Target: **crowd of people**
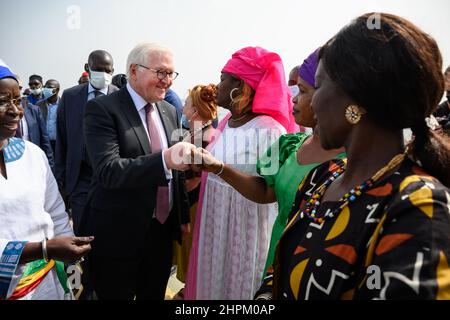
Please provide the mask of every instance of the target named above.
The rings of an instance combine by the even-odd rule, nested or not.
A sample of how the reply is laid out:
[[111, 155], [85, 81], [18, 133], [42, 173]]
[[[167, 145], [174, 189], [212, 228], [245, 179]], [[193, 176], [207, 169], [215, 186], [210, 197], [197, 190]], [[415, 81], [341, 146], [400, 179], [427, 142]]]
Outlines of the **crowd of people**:
[[[224, 62], [219, 83], [193, 85], [184, 103], [170, 87], [178, 76], [171, 49], [146, 41], [135, 46], [128, 55], [125, 74], [114, 75], [114, 59], [107, 50], [91, 51], [77, 85], [62, 92], [58, 81], [31, 74], [27, 89], [18, 76], [0, 59], [0, 299], [140, 299], [163, 300], [171, 271], [176, 266], [176, 277], [185, 284], [174, 299], [199, 300], [450, 299], [450, 67], [443, 72], [441, 53], [434, 39], [409, 21], [395, 15], [381, 14], [380, 28], [367, 28], [371, 14], [362, 15], [349, 23], [320, 48], [310, 48], [310, 54], [285, 77], [283, 62], [278, 54], [261, 47], [243, 47]], [[83, 287], [74, 287], [66, 275], [68, 266], [77, 266]], [[405, 128], [413, 131], [411, 140], [404, 135]], [[447, 101], [440, 103], [446, 91]]]

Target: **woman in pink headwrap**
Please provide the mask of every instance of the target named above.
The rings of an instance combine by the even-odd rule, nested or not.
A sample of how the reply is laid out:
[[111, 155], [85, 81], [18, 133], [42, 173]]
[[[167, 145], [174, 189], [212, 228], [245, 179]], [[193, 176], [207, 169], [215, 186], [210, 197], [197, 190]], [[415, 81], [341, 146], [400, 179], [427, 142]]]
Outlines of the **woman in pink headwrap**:
[[[247, 199], [241, 195], [230, 185], [220, 179], [223, 168], [213, 173], [203, 172], [202, 185], [194, 232], [185, 292], [185, 299], [251, 299], [261, 280], [267, 255], [272, 226], [277, 214], [275, 204], [258, 204]], [[294, 131], [296, 126], [292, 114], [291, 97], [286, 83], [282, 61], [278, 55], [259, 47], [247, 47], [234, 53], [223, 69], [217, 95], [217, 104], [227, 109], [231, 112], [219, 125], [219, 131], [223, 132], [209, 146], [210, 152], [218, 159], [224, 163], [250, 175], [256, 175], [256, 161], [281, 134]]]
[[[273, 226], [265, 271], [273, 264], [276, 246], [286, 226], [288, 215], [292, 207], [298, 187], [303, 178], [314, 168], [324, 162], [336, 157], [341, 158], [345, 157], [344, 149], [323, 150], [317, 130], [312, 134], [301, 132], [283, 135], [258, 160], [256, 167], [258, 176], [250, 175], [239, 171], [232, 166], [224, 165], [224, 169], [220, 177], [248, 199], [257, 203], [271, 203], [276, 201], [278, 206], [278, 215]], [[293, 114], [298, 125], [312, 128], [316, 126], [315, 115], [311, 107], [311, 102], [315, 89], [315, 75], [318, 65], [318, 49], [309, 55], [297, 69], [296, 82], [300, 93], [293, 98]], [[223, 163], [202, 150], [203, 164], [201, 169], [211, 172], [219, 171]]]

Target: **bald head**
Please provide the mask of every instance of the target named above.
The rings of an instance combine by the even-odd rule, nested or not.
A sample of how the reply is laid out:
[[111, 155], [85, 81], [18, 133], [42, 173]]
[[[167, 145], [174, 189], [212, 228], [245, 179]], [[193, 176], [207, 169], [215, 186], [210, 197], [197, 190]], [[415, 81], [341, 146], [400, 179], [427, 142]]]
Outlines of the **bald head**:
[[60, 83], [56, 80], [54, 79], [50, 79], [46, 81], [45, 86], [45, 87], [50, 88], [58, 88], [59, 90], [60, 86]]
[[48, 79], [50, 80], [47, 80], [44, 87], [50, 89], [52, 89], [53, 95], [48, 98], [47, 101], [53, 104], [57, 102], [60, 89], [60, 84], [57, 80], [53, 79]]
[[299, 66], [295, 66], [290, 72], [289, 76], [288, 85], [288, 86], [292, 86], [297, 85], [297, 83], [299, 72]]
[[110, 62], [112, 65], [113, 63], [113, 59], [111, 55], [111, 54], [104, 50], [96, 50], [92, 52], [91, 52], [88, 58], [88, 63], [89, 65], [97, 63], [103, 63]]
[[91, 52], [88, 58], [88, 62], [85, 66], [85, 71], [89, 72], [89, 70], [93, 71], [104, 72], [112, 74], [114, 70], [113, 65], [113, 59], [111, 55], [111, 54], [104, 50], [96, 50], [92, 52]]

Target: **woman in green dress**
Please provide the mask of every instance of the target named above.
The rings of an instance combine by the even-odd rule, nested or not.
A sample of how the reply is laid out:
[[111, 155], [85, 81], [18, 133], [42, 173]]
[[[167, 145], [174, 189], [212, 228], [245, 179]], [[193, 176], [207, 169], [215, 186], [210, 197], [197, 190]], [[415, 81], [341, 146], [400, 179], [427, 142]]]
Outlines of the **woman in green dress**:
[[[298, 185], [311, 170], [320, 164], [331, 159], [345, 157], [343, 149], [325, 150], [321, 147], [318, 132], [314, 131], [312, 135], [305, 133], [286, 134], [280, 137], [257, 162], [257, 169], [260, 176], [252, 176], [241, 172], [215, 159], [206, 151], [202, 150], [204, 159], [202, 169], [211, 172], [221, 172], [220, 177], [232, 186], [245, 197], [252, 201], [259, 203], [267, 203], [278, 202], [278, 214], [272, 230], [270, 245], [265, 271], [272, 264], [276, 245], [286, 225], [288, 216], [294, 200]], [[293, 98], [293, 113], [296, 123], [302, 126], [314, 128], [316, 123], [311, 106], [311, 100], [315, 90], [315, 74], [318, 63], [317, 49], [305, 60], [299, 69], [298, 82], [299, 94]]]

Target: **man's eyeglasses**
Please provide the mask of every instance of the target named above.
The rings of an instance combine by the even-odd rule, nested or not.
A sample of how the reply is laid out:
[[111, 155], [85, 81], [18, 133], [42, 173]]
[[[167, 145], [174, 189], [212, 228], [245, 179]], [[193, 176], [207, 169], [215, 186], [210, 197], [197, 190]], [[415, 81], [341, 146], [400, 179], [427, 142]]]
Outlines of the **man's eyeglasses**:
[[13, 105], [14, 105], [19, 108], [22, 108], [21, 103], [22, 103], [22, 99], [20, 98], [16, 99], [14, 99], [8, 100], [0, 99], [0, 112], [4, 112], [8, 109]]
[[178, 72], [169, 72], [161, 70], [152, 69], [140, 64], [136, 64], [139, 66], [149, 70], [156, 73], [159, 80], [163, 80], [168, 76], [170, 80], [175, 80], [179, 74]]

